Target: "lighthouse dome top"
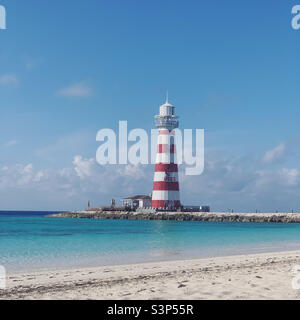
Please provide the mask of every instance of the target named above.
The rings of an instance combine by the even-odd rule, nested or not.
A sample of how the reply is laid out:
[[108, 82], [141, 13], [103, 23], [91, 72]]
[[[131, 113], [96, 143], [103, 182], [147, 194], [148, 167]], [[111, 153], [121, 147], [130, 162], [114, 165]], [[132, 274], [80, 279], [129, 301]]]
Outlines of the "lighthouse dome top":
[[168, 94], [167, 92], [166, 101], [163, 105], [160, 106], [160, 116], [175, 116], [175, 107], [171, 104], [169, 103], [168, 98]]
[[178, 120], [178, 116], [175, 115], [175, 107], [171, 104], [168, 101], [168, 95], [165, 104], [161, 105], [159, 115], [155, 116], [156, 120], [156, 127], [158, 128], [162, 128], [166, 129], [171, 130], [178, 128], [179, 124]]
[[162, 105], [160, 106], [162, 107], [175, 107], [167, 101]]
[[175, 114], [175, 107], [170, 104], [168, 102], [166, 103], [161, 106], [160, 107], [160, 116], [174, 116]]

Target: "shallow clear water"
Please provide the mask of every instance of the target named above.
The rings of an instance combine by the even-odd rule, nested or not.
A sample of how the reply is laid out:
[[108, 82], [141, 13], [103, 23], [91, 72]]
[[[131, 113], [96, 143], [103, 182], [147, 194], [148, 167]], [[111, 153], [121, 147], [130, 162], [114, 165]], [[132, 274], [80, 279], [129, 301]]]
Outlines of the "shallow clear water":
[[183, 222], [171, 221], [136, 221], [45, 218], [45, 213], [21, 212], [0, 212], [0, 264], [5, 266], [8, 272], [17, 272], [33, 270], [65, 268], [87, 266], [122, 264], [154, 261], [171, 260], [237, 254], [300, 249], [300, 224], [248, 223]]

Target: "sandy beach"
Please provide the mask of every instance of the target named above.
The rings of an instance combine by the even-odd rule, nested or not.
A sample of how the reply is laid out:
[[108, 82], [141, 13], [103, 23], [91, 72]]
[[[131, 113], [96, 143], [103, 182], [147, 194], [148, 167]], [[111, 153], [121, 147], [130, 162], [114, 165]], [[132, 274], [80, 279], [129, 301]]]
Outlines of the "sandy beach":
[[292, 272], [293, 267], [300, 264], [300, 251], [294, 252], [283, 252], [221, 257], [202, 259], [114, 266], [108, 267], [85, 268], [70, 270], [48, 271], [20, 274], [9, 274], [7, 278], [7, 290], [0, 290], [0, 299], [49, 299], [54, 300], [66, 299], [70, 300], [75, 299], [85, 300], [90, 299], [96, 300], [111, 299], [123, 300], [130, 299], [196, 299], [223, 299], [300, 299], [300, 290], [292, 289], [292, 280], [296, 274]]

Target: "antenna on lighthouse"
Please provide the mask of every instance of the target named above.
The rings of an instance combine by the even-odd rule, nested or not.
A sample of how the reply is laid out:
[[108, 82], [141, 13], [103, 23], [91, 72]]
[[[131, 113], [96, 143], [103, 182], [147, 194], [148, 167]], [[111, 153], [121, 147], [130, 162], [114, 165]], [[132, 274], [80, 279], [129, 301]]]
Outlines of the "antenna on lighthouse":
[[168, 100], [168, 95], [169, 97], [168, 92], [167, 90], [166, 95], [166, 103], [167, 105], [169, 101]]

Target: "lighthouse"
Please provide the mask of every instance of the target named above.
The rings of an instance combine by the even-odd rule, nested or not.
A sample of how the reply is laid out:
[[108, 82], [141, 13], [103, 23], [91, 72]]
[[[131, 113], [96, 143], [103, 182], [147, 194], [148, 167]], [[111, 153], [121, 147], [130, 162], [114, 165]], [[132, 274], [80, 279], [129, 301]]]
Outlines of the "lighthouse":
[[175, 210], [179, 209], [181, 207], [179, 190], [178, 169], [176, 158], [175, 135], [175, 130], [179, 125], [178, 116], [175, 115], [175, 107], [168, 102], [168, 97], [167, 95], [166, 103], [160, 106], [160, 114], [155, 116], [156, 120], [156, 126], [159, 130], [158, 135], [158, 143], [156, 161], [152, 199], [152, 208], [156, 209]]

